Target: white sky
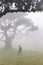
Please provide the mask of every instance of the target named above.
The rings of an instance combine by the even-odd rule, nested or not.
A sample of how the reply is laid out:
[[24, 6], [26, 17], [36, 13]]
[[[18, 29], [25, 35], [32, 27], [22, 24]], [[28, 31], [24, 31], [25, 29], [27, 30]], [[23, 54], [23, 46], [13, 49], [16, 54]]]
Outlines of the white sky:
[[36, 25], [38, 25], [38, 27], [43, 29], [43, 12], [34, 12], [36, 13], [30, 12], [32, 13], [27, 13], [26, 19], [27, 18], [32, 19], [32, 22]]

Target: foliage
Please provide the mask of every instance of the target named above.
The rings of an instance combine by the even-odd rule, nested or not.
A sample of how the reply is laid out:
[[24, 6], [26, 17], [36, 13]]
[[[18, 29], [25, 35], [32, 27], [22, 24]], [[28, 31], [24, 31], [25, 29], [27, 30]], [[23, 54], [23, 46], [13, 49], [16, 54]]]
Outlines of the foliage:
[[34, 31], [38, 29], [38, 27], [34, 26], [34, 25], [31, 21], [30, 19], [23, 18], [19, 19], [16, 19], [12, 20], [8, 19], [2, 20], [0, 22], [0, 40], [5, 42], [8, 49], [9, 46], [11, 49], [11, 46], [10, 46], [13, 38], [15, 37], [16, 31], [18, 31], [22, 33], [23, 34], [24, 34], [29, 31]]
[[0, 0], [0, 17], [4, 15], [9, 12], [31, 12], [32, 11], [33, 12], [38, 11], [42, 11], [43, 9], [42, 4], [41, 6], [41, 1], [43, 0]]

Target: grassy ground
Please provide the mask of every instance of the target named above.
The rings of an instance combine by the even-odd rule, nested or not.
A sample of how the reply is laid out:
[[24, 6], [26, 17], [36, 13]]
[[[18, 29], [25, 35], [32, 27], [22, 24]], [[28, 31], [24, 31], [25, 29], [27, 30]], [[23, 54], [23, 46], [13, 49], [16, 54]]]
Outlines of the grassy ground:
[[27, 52], [29, 51], [23, 52], [23, 54], [18, 56], [17, 53], [17, 51], [13, 51], [15, 50], [11, 51], [0, 51], [0, 65], [43, 65], [43, 53], [41, 52], [29, 52], [31, 51]]

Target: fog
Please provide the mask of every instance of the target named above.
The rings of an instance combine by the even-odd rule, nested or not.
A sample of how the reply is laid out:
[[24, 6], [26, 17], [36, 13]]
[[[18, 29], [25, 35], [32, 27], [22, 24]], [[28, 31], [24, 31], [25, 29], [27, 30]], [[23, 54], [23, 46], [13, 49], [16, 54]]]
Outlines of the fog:
[[[35, 31], [30, 33], [30, 32], [26, 35], [18, 34], [20, 35], [17, 34], [15, 38], [15, 40], [13, 40], [13, 47], [17, 48], [19, 44], [21, 45], [23, 49], [28, 50], [43, 50], [43, 30], [37, 30], [39, 31]], [[18, 37], [19, 37], [19, 38], [18, 39]], [[15, 43], [14, 44], [14, 42], [15, 42]]]
[[34, 12], [36, 13], [30, 12], [32, 13], [27, 13], [27, 17], [26, 15], [25, 17], [32, 20], [32, 22], [40, 28], [42, 29], [43, 27], [43, 12]]
[[[26, 35], [24, 35], [20, 33], [16, 33], [16, 35], [15, 36], [14, 39], [12, 40], [12, 46], [14, 49], [17, 49], [19, 44], [22, 46], [23, 50], [42, 50], [43, 51], [43, 12], [36, 12], [36, 13], [31, 12], [31, 13], [26, 13], [27, 15], [25, 17], [31, 19], [33, 23], [39, 27], [39, 29], [37, 31], [31, 31], [31, 32], [29, 32]], [[5, 46], [5, 43], [2, 42], [2, 41], [0, 41], [0, 48], [3, 48]], [[8, 17], [8, 16], [6, 15]], [[4, 19], [2, 18], [2, 19]], [[12, 14], [11, 14], [12, 15]], [[13, 15], [14, 16], [14, 15]], [[4, 16], [5, 17], [5, 16]], [[14, 18], [14, 17], [13, 17]]]

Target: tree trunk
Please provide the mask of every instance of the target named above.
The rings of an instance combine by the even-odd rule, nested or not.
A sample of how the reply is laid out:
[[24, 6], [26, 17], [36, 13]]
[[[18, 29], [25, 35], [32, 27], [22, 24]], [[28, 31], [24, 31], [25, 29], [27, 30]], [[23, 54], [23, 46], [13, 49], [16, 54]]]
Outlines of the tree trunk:
[[5, 41], [5, 47], [4, 48], [5, 50], [12, 49], [11, 43], [11, 39], [10, 41], [9, 39]]

